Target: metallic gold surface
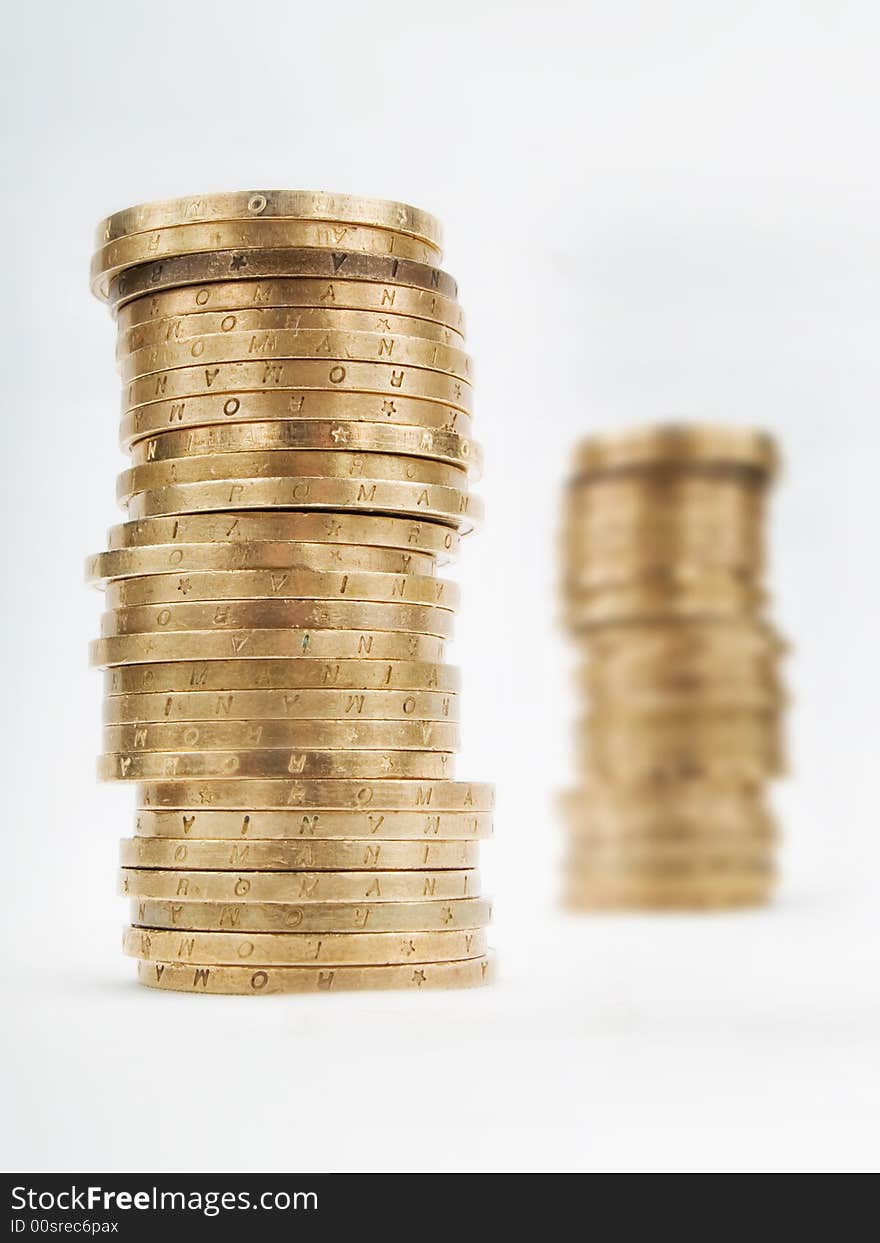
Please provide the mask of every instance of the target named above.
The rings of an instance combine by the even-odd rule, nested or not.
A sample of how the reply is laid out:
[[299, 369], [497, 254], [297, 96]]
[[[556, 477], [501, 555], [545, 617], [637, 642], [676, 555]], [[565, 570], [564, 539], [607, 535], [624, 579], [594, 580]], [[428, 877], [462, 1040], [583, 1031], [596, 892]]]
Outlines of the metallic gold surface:
[[762, 797], [766, 782], [785, 768], [780, 716], [786, 699], [777, 667], [785, 646], [766, 619], [764, 532], [766, 490], [778, 467], [776, 447], [767, 435], [736, 428], [669, 426], [587, 440], [575, 450], [571, 482], [564, 496], [561, 548], [564, 618], [582, 659], [575, 683], [588, 701], [577, 735], [578, 786], [563, 797], [562, 809], [569, 835], [565, 887], [566, 904], [574, 909], [727, 907], [767, 901], [772, 893], [777, 829]]
[[157, 989], [195, 993], [264, 995], [292, 993], [329, 992], [394, 989], [436, 989], [477, 987], [491, 982], [493, 965], [491, 955], [462, 960], [415, 965], [326, 968], [308, 967], [273, 967], [265, 969], [231, 966], [199, 968], [178, 963], [138, 962], [138, 978], [141, 983]]
[[173, 864], [170, 869], [122, 867], [119, 874], [119, 892], [125, 896], [176, 901], [186, 899], [228, 903], [253, 902], [313, 903], [368, 903], [461, 899], [480, 896], [481, 878], [475, 869], [418, 870], [320, 871], [184, 870]]
[[285, 810], [239, 812], [194, 808], [180, 811], [140, 809], [136, 815], [135, 832], [138, 836], [196, 839], [227, 839], [239, 841], [257, 839], [283, 839], [408, 840], [459, 839], [474, 840], [492, 836], [494, 816], [489, 812], [344, 811], [332, 810], [313, 811]]
[[135, 900], [125, 943], [145, 984], [187, 992], [243, 993], [472, 986], [489, 978], [485, 928], [491, 913], [475, 869], [479, 841], [493, 834], [493, 790], [451, 779], [459, 737], [459, 675], [442, 661], [459, 600], [457, 587], [439, 574], [483, 512], [469, 488], [481, 472], [481, 450], [472, 437], [472, 372], [454, 280], [439, 269], [439, 228], [432, 216], [402, 204], [320, 192], [248, 191], [144, 204], [102, 221], [92, 265], [93, 288], [117, 317], [116, 360], [124, 382], [119, 438], [131, 461], [116, 489], [130, 520], [110, 530], [108, 550], [88, 559], [85, 576], [106, 593], [100, 638], [90, 645], [92, 663], [106, 668], [101, 777], [138, 783], [135, 836], [122, 844], [122, 889]]
[[[411, 317], [448, 328], [461, 336], [464, 330], [464, 313], [455, 297], [443, 296], [435, 290], [386, 282], [371, 282], [367, 279], [348, 280], [334, 276], [330, 278], [295, 276], [257, 279], [211, 279], [209, 283], [188, 283], [179, 287], [167, 286], [161, 291], [149, 289], [141, 296], [118, 307], [116, 314], [117, 325], [121, 338], [139, 326], [162, 323], [168, 325], [183, 316], [213, 313], [222, 317], [230, 312], [247, 314], [290, 309], [369, 312], [377, 316], [394, 315]], [[258, 321], [248, 320], [241, 328], [258, 327]]]
[[199, 840], [193, 841], [136, 837], [120, 842], [120, 863], [122, 867], [141, 868], [241, 871], [252, 870], [277, 872], [290, 871], [381, 871], [471, 869], [477, 864], [478, 843], [466, 841], [378, 841], [340, 840], [254, 841], [238, 842]]
[[319, 934], [275, 932], [183, 932], [158, 929], [128, 928], [123, 934], [123, 951], [130, 956], [163, 961], [174, 960], [202, 964], [237, 965], [243, 962], [265, 965], [308, 964], [354, 965], [453, 961], [482, 956], [486, 951], [486, 936], [482, 928], [403, 934], [396, 932], [327, 933]]
[[114, 309], [134, 298], [178, 287], [233, 280], [303, 277], [334, 282], [363, 281], [378, 284], [411, 288], [452, 301], [457, 300], [457, 285], [453, 278], [438, 268], [407, 259], [354, 253], [341, 248], [332, 249], [296, 248], [287, 247], [263, 250], [231, 249], [157, 260], [133, 268], [110, 280], [107, 299]]
[[264, 932], [340, 933], [381, 932], [425, 932], [481, 928], [490, 921], [491, 907], [486, 899], [471, 899], [401, 903], [268, 903], [246, 902], [224, 903], [181, 900], [168, 901], [141, 899], [132, 900], [128, 909], [134, 927], [170, 930]]

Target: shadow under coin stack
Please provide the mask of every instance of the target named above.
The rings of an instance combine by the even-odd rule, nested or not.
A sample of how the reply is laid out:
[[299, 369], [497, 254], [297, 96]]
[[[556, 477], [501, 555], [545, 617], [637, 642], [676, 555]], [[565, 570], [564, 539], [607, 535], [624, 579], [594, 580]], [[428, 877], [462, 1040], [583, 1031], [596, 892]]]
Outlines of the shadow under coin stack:
[[586, 440], [576, 450], [573, 477], [567, 489], [563, 542], [565, 607], [568, 626], [583, 656], [577, 683], [589, 706], [578, 735], [579, 786], [564, 797], [564, 811], [570, 837], [565, 894], [569, 907], [717, 907], [760, 904], [770, 899], [774, 882], [774, 824], [765, 802], [765, 784], [781, 770], [780, 714], [783, 698], [777, 666], [783, 645], [764, 617], [763, 542], [765, 495], [776, 468], [776, 450], [767, 435], [734, 429], [682, 425]]
[[105, 588], [107, 609], [91, 663], [107, 670], [102, 778], [137, 783], [136, 835], [122, 844], [122, 891], [131, 898], [131, 925], [123, 939], [145, 985], [189, 992], [259, 994], [347, 989], [465, 987], [487, 980], [486, 926], [491, 908], [480, 892], [477, 843], [492, 832], [493, 790], [453, 779], [459, 715], [458, 674], [442, 661], [457, 602], [457, 587], [437, 575], [480, 514], [468, 484], [480, 466], [471, 436], [472, 387], [455, 282], [439, 268], [439, 229], [434, 218], [405, 205], [310, 192], [252, 192], [151, 204], [113, 215], [100, 226], [91, 284], [118, 320], [117, 358], [124, 385], [121, 439], [132, 458], [117, 487], [128, 520], [110, 531], [109, 550], [90, 559], [88, 577]]

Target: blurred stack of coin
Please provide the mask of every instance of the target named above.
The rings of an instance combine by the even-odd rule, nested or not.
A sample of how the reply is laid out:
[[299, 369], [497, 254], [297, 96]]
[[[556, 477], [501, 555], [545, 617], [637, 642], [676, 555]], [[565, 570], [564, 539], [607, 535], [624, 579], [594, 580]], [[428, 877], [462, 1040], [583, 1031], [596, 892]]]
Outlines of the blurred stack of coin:
[[406, 205], [312, 192], [266, 190], [150, 204], [112, 215], [99, 228], [91, 285], [118, 321], [117, 360], [124, 384], [120, 440], [132, 458], [116, 489], [128, 520], [110, 531], [109, 549], [89, 561], [88, 577], [105, 588], [106, 610], [91, 662], [107, 670], [102, 778], [137, 783], [136, 835], [122, 843], [122, 889], [132, 902], [124, 944], [147, 985], [193, 992], [271, 993], [353, 988], [462, 987], [487, 979], [486, 925], [491, 914], [476, 870], [479, 840], [492, 832], [493, 790], [452, 779], [459, 721], [458, 674], [443, 661], [457, 603], [457, 587], [437, 575], [480, 515], [469, 489], [481, 456], [471, 437], [472, 381], [455, 281], [439, 268], [440, 231], [434, 218]]
[[765, 800], [765, 784], [781, 770], [780, 715], [784, 699], [777, 666], [783, 645], [765, 617], [763, 542], [766, 492], [776, 469], [776, 450], [767, 435], [729, 428], [672, 425], [616, 436], [590, 438], [578, 445], [566, 494], [563, 539], [565, 620], [579, 650], [578, 688], [586, 703], [576, 742], [580, 783], [564, 797], [564, 813], [570, 837], [565, 886], [570, 907], [700, 907], [757, 904], [769, 899], [774, 883], [774, 824]]

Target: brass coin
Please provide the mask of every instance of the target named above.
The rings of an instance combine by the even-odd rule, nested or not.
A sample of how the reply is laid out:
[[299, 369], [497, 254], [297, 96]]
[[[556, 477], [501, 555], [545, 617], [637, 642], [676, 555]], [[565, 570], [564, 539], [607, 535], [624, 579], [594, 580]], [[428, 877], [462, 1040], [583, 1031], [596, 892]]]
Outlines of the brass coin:
[[370, 903], [460, 899], [479, 896], [481, 888], [480, 874], [475, 870], [407, 871], [247, 871], [191, 870], [123, 867], [119, 875], [119, 892], [126, 896], [164, 900], [188, 899], [237, 904], [244, 901], [295, 903]]
[[441, 225], [431, 214], [407, 204], [344, 194], [297, 190], [250, 190], [238, 192], [204, 195], [149, 202], [115, 213], [101, 222], [96, 229], [96, 248], [122, 237], [187, 223], [262, 219], [309, 220], [372, 226], [412, 236], [426, 243], [439, 252], [441, 245]]
[[291, 659], [245, 659], [207, 661], [198, 659], [187, 661], [115, 668], [105, 674], [105, 694], [109, 696], [185, 692], [199, 692], [216, 697], [217, 715], [224, 716], [230, 694], [255, 690], [299, 691], [317, 689], [355, 692], [354, 701], [348, 711], [359, 709], [357, 694], [369, 691], [416, 690], [421, 691], [456, 692], [460, 691], [460, 673], [454, 668], [442, 664], [403, 660], [389, 661], [362, 659], [328, 661], [306, 657]]
[[153, 317], [125, 328], [119, 322], [116, 355], [118, 361], [141, 349], [185, 342], [198, 338], [248, 332], [256, 334], [295, 330], [331, 330], [347, 332], [359, 332], [432, 341], [462, 349], [464, 339], [461, 332], [443, 323], [407, 314], [397, 314], [382, 310], [338, 308], [331, 306], [260, 306], [213, 311], [199, 311], [162, 318]]
[[122, 415], [154, 402], [180, 401], [213, 393], [235, 396], [248, 392], [278, 392], [287, 390], [294, 399], [298, 393], [310, 391], [371, 394], [386, 398], [407, 397], [452, 406], [469, 415], [473, 406], [473, 389], [467, 382], [441, 372], [421, 367], [374, 361], [330, 361], [318, 359], [253, 359], [248, 361], [220, 362], [203, 366], [182, 366], [133, 379], [125, 387], [121, 410]]
[[138, 837], [121, 841], [120, 862], [122, 867], [206, 871], [223, 870], [237, 873], [243, 870], [308, 872], [323, 871], [433, 871], [447, 868], [457, 870], [474, 868], [478, 858], [478, 843], [466, 841], [287, 841], [190, 841]]
[[358, 778], [404, 778], [442, 780], [453, 775], [453, 756], [447, 752], [419, 751], [296, 750], [280, 747], [272, 749], [255, 749], [161, 752], [121, 752], [102, 754], [98, 759], [98, 775], [102, 780], [133, 781], [251, 778], [257, 780], [295, 778], [309, 779]]
[[266, 965], [304, 964], [353, 965], [452, 961], [483, 956], [488, 948], [484, 929], [469, 929], [421, 933], [375, 932], [314, 934], [289, 932], [184, 932], [155, 929], [127, 928], [123, 935], [123, 950], [128, 955], [143, 959], [225, 965], [246, 963]]
[[364, 464], [372, 464], [372, 455], [397, 455], [406, 458], [424, 458], [445, 463], [476, 476], [481, 468], [481, 450], [476, 443], [454, 432], [390, 423], [279, 420], [274, 422], [231, 423], [173, 431], [163, 431], [135, 442], [131, 447], [131, 458], [135, 465], [233, 453], [251, 455], [256, 452], [316, 451], [320, 454], [342, 451], [371, 454]]
[[284, 809], [308, 809], [312, 811], [327, 809], [373, 811], [408, 810], [426, 813], [445, 811], [488, 812], [494, 810], [494, 788], [489, 785], [456, 781], [376, 780], [371, 781], [333, 780], [290, 780], [248, 781], [221, 780], [154, 782], [144, 783], [139, 790], [141, 808], [169, 808], [176, 809], [203, 808], [259, 810]]
[[200, 394], [177, 400], [160, 400], [136, 407], [121, 416], [119, 437], [122, 448], [129, 449], [143, 439], [178, 430], [186, 431], [198, 428], [245, 427], [253, 423], [294, 423], [301, 426], [303, 438], [309, 436], [307, 424], [331, 425], [331, 433], [356, 441], [359, 423], [417, 430], [421, 433], [441, 432], [457, 434], [473, 443], [473, 421], [465, 412], [439, 401], [418, 397], [403, 397], [350, 391], [332, 392], [316, 389]]
[[459, 731], [455, 725], [433, 721], [281, 720], [252, 718], [241, 721], [227, 720], [223, 721], [105, 725], [102, 744], [107, 752], [237, 751], [284, 748], [295, 750], [364, 751], [432, 751], [451, 753], [459, 748]]
[[208, 454], [143, 464], [122, 472], [117, 481], [117, 499], [124, 505], [134, 494], [179, 485], [220, 480], [232, 482], [240, 480], [285, 479], [294, 487], [302, 480], [308, 489], [310, 481], [341, 480], [352, 481], [370, 487], [374, 482], [385, 481], [431, 485], [462, 489], [467, 487], [466, 477], [461, 469], [451, 464], [423, 458], [381, 453], [358, 454], [334, 451], [313, 451], [270, 450], [227, 454]]
[[355, 545], [263, 541], [259, 542], [223, 542], [164, 544], [126, 548], [94, 555], [86, 562], [86, 580], [100, 586], [115, 581], [155, 575], [221, 573], [240, 571], [306, 571], [322, 573], [345, 570], [397, 575], [434, 575], [437, 561], [432, 554]]
[[254, 250], [229, 250], [161, 259], [127, 270], [110, 281], [107, 299], [114, 309], [134, 298], [182, 286], [237, 280], [302, 277], [330, 281], [358, 281], [408, 287], [436, 294], [447, 300], [456, 301], [458, 292], [456, 282], [446, 273], [437, 268], [415, 261], [393, 257], [354, 253], [344, 249], [288, 248]]
[[424, 932], [483, 928], [491, 919], [491, 906], [486, 899], [471, 898], [446, 901], [350, 904], [334, 903], [289, 904], [244, 902], [224, 903], [182, 900], [166, 901], [135, 899], [130, 902], [130, 923], [139, 928], [174, 930], [210, 931], [330, 933], [387, 932]]
[[104, 702], [103, 719], [106, 725], [176, 722], [306, 722], [308, 727], [323, 721], [345, 724], [363, 722], [393, 722], [423, 725], [427, 723], [456, 723], [459, 719], [458, 696], [447, 692], [383, 690], [354, 691], [322, 688], [294, 690], [190, 691], [172, 693], [140, 693], [109, 696]]
[[194, 365], [207, 366], [235, 361], [308, 359], [391, 363], [446, 373], [468, 383], [472, 382], [472, 363], [470, 357], [458, 347], [412, 337], [325, 328], [278, 329], [256, 333], [244, 331], [194, 337], [189, 340], [147, 346], [122, 357], [117, 363], [123, 382], [128, 383], [138, 378]]
[[378, 660], [386, 672], [389, 664], [399, 661], [437, 664], [443, 661], [444, 640], [434, 635], [386, 631], [317, 630], [279, 629], [255, 629], [126, 634], [96, 640], [89, 644], [90, 665], [101, 668], [119, 665], [213, 661], [226, 663], [239, 659], [253, 661], [306, 658], [328, 662], [331, 668], [338, 662]]
[[246, 600], [175, 602], [118, 608], [104, 613], [101, 619], [101, 636], [105, 638], [123, 635], [221, 630], [230, 631], [292, 628], [331, 631], [359, 630], [419, 634], [448, 638], [453, 634], [454, 616], [448, 609], [416, 604], [363, 601], [272, 599]]
[[[365, 279], [350, 280], [333, 278], [286, 277], [255, 279], [238, 279], [166, 287], [160, 291], [151, 291], [116, 308], [116, 318], [120, 336], [139, 326], [162, 323], [174, 334], [173, 322], [181, 317], [215, 314], [220, 317], [223, 332], [223, 319], [230, 311], [251, 316], [284, 308], [302, 309], [306, 312], [368, 311], [378, 317], [391, 315], [411, 317], [448, 328], [460, 335], [464, 332], [464, 314], [459, 303], [430, 289], [391, 283], [373, 283]], [[241, 328], [259, 327], [259, 320], [239, 321]]]
[[493, 831], [493, 816], [487, 812], [344, 811], [326, 810], [318, 812], [295, 810], [253, 811], [242, 812], [195, 809], [178, 811], [141, 809], [136, 816], [135, 833], [142, 836], [194, 839], [229, 839], [239, 841], [265, 838], [276, 839], [412, 840], [455, 839], [475, 840], [491, 836]]
[[298, 993], [402, 989], [435, 989], [476, 987], [492, 982], [492, 958], [487, 956], [456, 961], [404, 966], [395, 965], [333, 968], [301, 967], [275, 967], [260, 969], [239, 966], [207, 967], [184, 966], [178, 963], [138, 962], [138, 979], [144, 985], [159, 989], [192, 993], [266, 995]]
[[245, 252], [249, 250], [264, 251], [282, 247], [329, 250], [364, 255], [389, 256], [429, 265], [439, 259], [437, 248], [410, 236], [368, 226], [335, 224], [309, 220], [256, 218], [242, 221], [220, 221], [212, 223], [185, 223], [127, 235], [100, 246], [94, 254], [90, 265], [91, 291], [102, 300], [111, 300], [111, 280], [128, 270], [168, 258], [235, 250]]
[[241, 512], [213, 513], [147, 518], [110, 528], [108, 539], [109, 550], [167, 544], [218, 542], [224, 544], [299, 541], [325, 543], [329, 545], [354, 544], [435, 555], [441, 564], [458, 554], [459, 536], [451, 528], [436, 522], [363, 513], [321, 513], [299, 512]]

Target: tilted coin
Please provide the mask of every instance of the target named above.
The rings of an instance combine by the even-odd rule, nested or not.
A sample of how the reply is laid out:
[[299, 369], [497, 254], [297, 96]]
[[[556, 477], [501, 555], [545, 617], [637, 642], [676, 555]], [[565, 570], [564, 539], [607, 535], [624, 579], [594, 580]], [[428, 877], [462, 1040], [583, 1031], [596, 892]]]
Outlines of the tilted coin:
[[237, 361], [278, 359], [283, 360], [306, 359], [378, 362], [392, 363], [446, 373], [468, 383], [472, 382], [472, 363], [469, 355], [458, 347], [412, 337], [325, 328], [278, 329], [258, 332], [244, 331], [194, 337], [190, 340], [146, 346], [121, 358], [117, 366], [125, 383], [142, 377], [179, 368]]
[[458, 696], [449, 692], [385, 690], [341, 690], [334, 688], [313, 689], [218, 691], [185, 691], [173, 693], [139, 693], [107, 696], [104, 703], [103, 720], [106, 725], [176, 722], [306, 722], [311, 726], [323, 721], [338, 723], [457, 723], [460, 718]]
[[153, 402], [186, 399], [216, 392], [233, 395], [253, 391], [309, 391], [363, 393], [393, 398], [403, 396], [449, 405], [469, 415], [473, 406], [473, 390], [467, 382], [441, 372], [420, 367], [375, 361], [330, 361], [318, 359], [257, 359], [178, 367], [131, 380], [124, 390], [121, 410], [123, 414]]
[[[378, 316], [395, 314], [445, 326], [461, 335], [464, 329], [464, 313], [459, 303], [435, 290], [391, 283], [372, 283], [366, 279], [351, 280], [332, 278], [284, 277], [257, 279], [238, 279], [234, 273], [235, 279], [217, 279], [205, 284], [186, 284], [179, 287], [169, 286], [160, 291], [151, 291], [116, 308], [116, 318], [120, 335], [138, 326], [159, 322], [170, 323], [182, 316], [213, 312], [221, 317], [230, 311], [244, 314], [282, 308], [302, 308], [308, 310], [350, 310], [371, 312]], [[249, 319], [241, 328], [257, 326]]]
[[128, 868], [144, 868], [242, 871], [246, 870], [293, 871], [376, 871], [464, 869], [474, 868], [478, 859], [478, 843], [466, 841], [346, 841], [342, 840], [252, 841], [239, 842], [198, 840], [192, 841], [137, 837], [121, 841], [120, 864]]
[[324, 964], [412, 963], [457, 960], [482, 956], [488, 947], [484, 929], [471, 929], [402, 934], [395, 932], [330, 933], [325, 934], [256, 932], [251, 933], [172, 931], [157, 929], [127, 928], [123, 936], [123, 949], [126, 954], [143, 959], [166, 960], [213, 964], [239, 964], [243, 962], [268, 965], [317, 963]]
[[108, 667], [116, 665], [180, 662], [247, 660], [310, 658], [334, 663], [352, 660], [372, 660], [389, 663], [398, 661], [440, 663], [444, 654], [444, 640], [434, 635], [387, 631], [368, 632], [364, 631], [284, 628], [277, 630], [268, 629], [184, 631], [165, 633], [124, 634], [92, 641], [89, 646], [89, 660], [92, 667]]
[[354, 545], [292, 542], [216, 542], [148, 545], [95, 554], [86, 561], [86, 580], [103, 586], [112, 581], [153, 575], [266, 570], [307, 570], [320, 573], [345, 570], [398, 575], [434, 575], [436, 560], [433, 554]]
[[441, 564], [457, 554], [459, 543], [458, 534], [446, 525], [422, 520], [361, 513], [278, 513], [233, 512], [218, 514], [210, 513], [151, 518], [120, 524], [110, 528], [108, 540], [110, 550], [166, 544], [200, 542], [241, 543], [295, 541], [321, 542], [333, 546], [341, 544], [359, 544], [435, 555]]
[[[419, 661], [355, 659], [330, 661], [299, 657], [295, 659], [224, 660], [206, 661], [201, 659], [112, 669], [105, 674], [105, 694], [109, 696], [182, 692], [200, 692], [216, 696], [217, 715], [224, 715], [232, 693], [256, 690], [291, 692], [322, 688], [364, 694], [369, 691], [384, 690], [459, 692], [461, 680], [458, 670], [450, 666]], [[356, 698], [348, 711], [358, 711], [364, 705]]]
[[289, 451], [345, 451], [362, 454], [425, 458], [444, 462], [477, 476], [481, 465], [481, 451], [476, 443], [456, 433], [402, 424], [289, 419], [272, 422], [230, 422], [226, 424], [159, 432], [134, 443], [131, 448], [131, 459], [136, 466], [154, 462], [168, 462], [183, 458], [242, 453]]
[[139, 790], [139, 807], [144, 808], [218, 808], [255, 810], [280, 808], [339, 809], [384, 811], [388, 810], [488, 812], [494, 810], [494, 787], [485, 784], [454, 781], [376, 780], [372, 781], [330, 780], [291, 780], [271, 781], [185, 781], [144, 783]]
[[204, 601], [278, 599], [287, 601], [297, 599], [325, 601], [347, 599], [357, 602], [424, 604], [453, 611], [459, 603], [457, 584], [432, 576], [423, 576], [412, 573], [388, 574], [369, 571], [337, 570], [318, 571], [296, 567], [266, 571], [233, 569], [217, 572], [192, 571], [181, 574], [156, 574], [109, 584], [104, 597], [108, 608], [121, 608], [182, 601]]
[[303, 219], [374, 226], [410, 235], [427, 243], [439, 252], [441, 244], [440, 222], [429, 213], [404, 203], [344, 194], [297, 190], [267, 190], [263, 189], [153, 201], [117, 212], [103, 220], [96, 229], [96, 246], [101, 246], [120, 237], [185, 223], [242, 220], [261, 218]]
[[257, 251], [237, 249], [155, 260], [124, 272], [110, 281], [107, 299], [114, 308], [142, 295], [183, 286], [237, 280], [302, 277], [325, 279], [329, 281], [360, 281], [409, 287], [437, 294], [444, 299], [455, 301], [458, 295], [457, 285], [452, 277], [438, 268], [407, 259], [350, 252], [342, 248], [328, 249], [282, 247]]
[[118, 608], [104, 613], [101, 619], [101, 637], [166, 632], [296, 628], [300, 629], [401, 632], [450, 638], [453, 632], [454, 615], [447, 609], [426, 605], [367, 601], [261, 599], [255, 600], [175, 602]]
[[464, 471], [454, 465], [421, 457], [375, 453], [362, 454], [333, 450], [270, 450], [233, 453], [208, 454], [142, 464], [125, 471], [118, 477], [117, 498], [123, 504], [135, 493], [188, 483], [240, 479], [285, 478], [294, 483], [298, 480], [344, 479], [371, 484], [375, 481], [391, 481], [444, 486], [450, 488], [467, 488]]
[[[143, 439], [178, 430], [218, 427], [244, 427], [252, 423], [331, 424], [337, 435], [357, 437], [357, 424], [384, 425], [426, 432], [455, 433], [473, 443], [473, 420], [469, 415], [453, 406], [431, 399], [349, 391], [301, 390], [204, 393], [180, 399], [159, 400], [136, 407], [122, 415], [119, 426], [119, 440], [123, 448], [129, 449]], [[310, 434], [305, 426], [302, 435]]]
[[251, 719], [240, 721], [232, 720], [201, 722], [105, 725], [102, 744], [107, 752], [167, 752], [201, 750], [234, 751], [256, 749], [288, 748], [302, 750], [376, 750], [393, 752], [404, 750], [455, 752], [459, 747], [459, 732], [455, 725], [433, 721], [283, 720]]
[[359, 510], [448, 524], [463, 534], [469, 533], [482, 519], [483, 509], [480, 499], [459, 489], [418, 483], [404, 483], [367, 479], [287, 478], [236, 480], [186, 483], [138, 493], [128, 502], [127, 508], [130, 519], [143, 519], [156, 516], [175, 516], [208, 511], [263, 509]]
[[127, 235], [103, 244], [94, 253], [90, 267], [91, 289], [98, 298], [111, 301], [111, 280], [129, 269], [168, 258], [226, 251], [268, 250], [281, 247], [317, 249], [411, 260], [423, 265], [434, 263], [439, 257], [436, 247], [409, 236], [369, 226], [290, 219], [255, 219], [239, 221], [220, 221], [212, 223], [185, 223]]
[[195, 808], [191, 810], [138, 810], [134, 831], [141, 836], [174, 837], [193, 840], [201, 838], [241, 840], [315, 838], [319, 839], [372, 840], [477, 839], [491, 836], [493, 829], [492, 813], [453, 811], [436, 812], [392, 811], [279, 810], [238, 812]]
[[123, 867], [119, 874], [119, 891], [125, 896], [169, 900], [188, 899], [234, 903], [249, 901], [297, 903], [368, 903], [460, 899], [479, 896], [481, 888], [480, 874], [475, 870], [409, 871], [245, 871], [185, 870]]
[[315, 903], [297, 904], [244, 902], [226, 903], [180, 900], [170, 901], [135, 899], [130, 902], [130, 921], [137, 928], [173, 930], [263, 932], [339, 933], [416, 931], [423, 932], [483, 928], [491, 919], [491, 904], [484, 898], [402, 903]]
[[121, 752], [102, 754], [98, 759], [98, 773], [101, 780], [134, 781], [241, 778], [268, 779], [299, 777], [305, 779], [362, 778], [423, 778], [429, 780], [442, 780], [453, 773], [454, 763], [451, 753], [430, 751], [295, 750], [282, 747], [231, 751]]
[[238, 966], [200, 967], [171, 963], [139, 961], [138, 978], [141, 983], [153, 988], [191, 993], [265, 995], [335, 991], [353, 991], [391, 989], [434, 989], [476, 987], [492, 982], [492, 957], [482, 956], [463, 960], [404, 966], [396, 965], [331, 968], [305, 967], [273, 967], [262, 969]]
[[397, 314], [382, 310], [337, 308], [332, 305], [326, 306], [253, 307], [214, 311], [199, 311], [162, 318], [153, 317], [126, 328], [119, 324], [116, 352], [118, 361], [141, 349], [191, 341], [196, 338], [248, 332], [263, 333], [281, 330], [325, 330], [367, 333], [432, 341], [462, 349], [464, 339], [461, 332], [445, 324], [407, 314]]

